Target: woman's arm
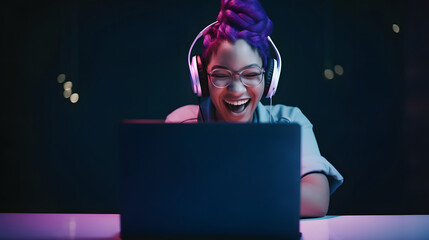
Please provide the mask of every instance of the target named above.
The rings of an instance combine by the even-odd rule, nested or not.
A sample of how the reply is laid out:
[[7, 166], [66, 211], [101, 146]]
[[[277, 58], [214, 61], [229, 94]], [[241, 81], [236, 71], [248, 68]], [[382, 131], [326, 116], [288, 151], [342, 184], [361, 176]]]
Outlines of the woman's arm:
[[328, 178], [322, 173], [311, 173], [301, 178], [301, 206], [300, 213], [301, 217], [318, 217], [325, 216], [327, 213], [329, 205], [329, 200], [330, 196]]

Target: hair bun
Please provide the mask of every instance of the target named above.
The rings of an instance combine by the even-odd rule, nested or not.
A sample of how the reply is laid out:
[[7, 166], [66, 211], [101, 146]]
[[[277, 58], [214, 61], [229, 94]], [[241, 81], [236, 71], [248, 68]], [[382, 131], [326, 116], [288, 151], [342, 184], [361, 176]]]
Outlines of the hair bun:
[[263, 61], [263, 67], [267, 66], [267, 58], [269, 54], [269, 46], [267, 38], [273, 32], [273, 25], [258, 0], [221, 0], [221, 9], [217, 18], [217, 22], [205, 31], [203, 45], [204, 49], [203, 56], [203, 61], [208, 62], [212, 53], [215, 49], [220, 40], [226, 39], [232, 42], [243, 39], [253, 47], [257, 49]]
[[[239, 31], [244, 31], [248, 32], [244, 35], [258, 35], [261, 37], [266, 37], [270, 35], [273, 30], [273, 26], [272, 22], [268, 17], [265, 11], [261, 5], [257, 0], [221, 0], [221, 9], [218, 15], [217, 20], [222, 25], [226, 24], [231, 26], [235, 28]], [[224, 29], [228, 27], [224, 26], [220, 27]]]

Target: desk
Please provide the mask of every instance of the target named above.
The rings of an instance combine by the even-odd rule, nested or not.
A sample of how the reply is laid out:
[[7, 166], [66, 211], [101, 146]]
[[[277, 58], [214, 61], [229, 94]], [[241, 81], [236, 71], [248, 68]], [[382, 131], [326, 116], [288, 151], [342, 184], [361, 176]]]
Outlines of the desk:
[[304, 239], [318, 239], [316, 240], [330, 239], [334, 240], [341, 239], [408, 239], [429, 239], [429, 215], [349, 215], [347, 216], [327, 216], [322, 218], [306, 219], [300, 220], [300, 230]]
[[[120, 226], [120, 219], [118, 214], [38, 214], [0, 213], [0, 239], [104, 239], [119, 240]], [[429, 239], [429, 215], [360, 215], [352, 216], [327, 216], [322, 218], [304, 219], [300, 220], [300, 230], [304, 240], [341, 239]]]

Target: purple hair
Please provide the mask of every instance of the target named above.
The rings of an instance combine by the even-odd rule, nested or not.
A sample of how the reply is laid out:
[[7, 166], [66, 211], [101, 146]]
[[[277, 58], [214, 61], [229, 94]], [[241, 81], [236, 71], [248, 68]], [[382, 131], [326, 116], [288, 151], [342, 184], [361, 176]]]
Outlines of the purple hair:
[[204, 33], [203, 50], [202, 59], [207, 65], [212, 55], [218, 48], [221, 42], [226, 40], [233, 43], [239, 39], [244, 39], [252, 48], [257, 50], [263, 61], [263, 67], [265, 68], [267, 64], [267, 58], [269, 54], [269, 47], [267, 37], [273, 32], [273, 26], [272, 22], [268, 17], [258, 0], [221, 0], [221, 9], [217, 18], [218, 22], [211, 26]]

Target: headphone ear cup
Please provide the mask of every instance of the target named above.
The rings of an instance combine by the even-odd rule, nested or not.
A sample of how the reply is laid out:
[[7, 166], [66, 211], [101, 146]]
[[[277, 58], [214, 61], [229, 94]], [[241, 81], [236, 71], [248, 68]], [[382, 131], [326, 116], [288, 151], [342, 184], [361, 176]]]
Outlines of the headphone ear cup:
[[265, 78], [264, 91], [264, 97], [268, 95], [267, 94], [270, 88], [272, 80], [274, 69], [274, 59], [272, 58], [268, 58], [267, 61], [267, 65], [265, 71], [265, 75], [264, 80]]
[[203, 97], [207, 97], [209, 96], [208, 81], [206, 70], [205, 66], [200, 55], [197, 55], [196, 57], [198, 73], [200, 81], [202, 95]]
[[191, 82], [191, 86], [193, 91], [197, 96], [201, 96], [201, 86], [199, 78], [198, 69], [197, 65], [196, 56], [193, 56], [191, 62], [189, 66]]

